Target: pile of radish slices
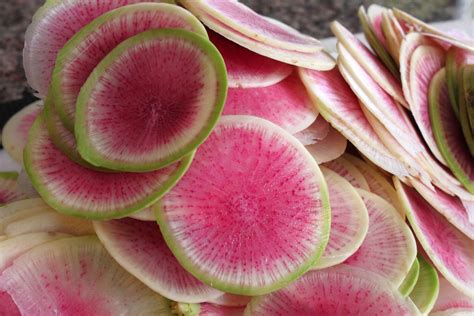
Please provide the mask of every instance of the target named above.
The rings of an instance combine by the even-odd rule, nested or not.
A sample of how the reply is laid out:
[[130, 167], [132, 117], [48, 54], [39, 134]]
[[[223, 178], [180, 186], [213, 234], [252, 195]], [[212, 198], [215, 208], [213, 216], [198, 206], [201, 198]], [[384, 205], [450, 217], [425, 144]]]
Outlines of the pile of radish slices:
[[24, 168], [20, 173], [0, 172], [0, 302], [0, 315], [439, 315], [465, 315], [474, 313], [474, 41], [460, 34], [447, 35], [398, 10], [374, 6], [358, 11], [370, 49], [338, 21], [330, 25], [337, 39], [337, 61], [324, 51], [320, 42], [280, 22], [258, 14], [236, 0], [193, 0], [144, 2], [136, 0], [47, 0], [34, 16], [25, 36], [24, 63], [27, 79], [41, 100], [19, 111], [3, 129], [2, 142], [6, 152]]

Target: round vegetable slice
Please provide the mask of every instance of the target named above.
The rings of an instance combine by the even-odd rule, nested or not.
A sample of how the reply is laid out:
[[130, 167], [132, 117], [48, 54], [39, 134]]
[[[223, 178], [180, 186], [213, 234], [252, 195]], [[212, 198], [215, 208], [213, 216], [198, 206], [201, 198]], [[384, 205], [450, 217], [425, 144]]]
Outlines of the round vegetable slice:
[[29, 130], [35, 119], [42, 109], [43, 101], [39, 100], [25, 107], [10, 118], [3, 128], [1, 136], [1, 139], [3, 147], [10, 156], [17, 162], [22, 163], [23, 159], [23, 150], [26, 144]]
[[87, 237], [66, 238], [46, 243], [37, 247], [17, 258], [11, 266], [4, 271], [0, 277], [0, 286], [10, 294], [23, 315], [52, 314], [56, 313], [66, 315], [90, 315], [94, 314], [111, 315], [123, 313], [132, 315], [139, 314], [171, 315], [171, 303], [148, 288], [120, 267], [108, 254], [95, 236], [85, 236]]
[[437, 300], [440, 287], [439, 286], [438, 276], [437, 271], [419, 254], [418, 259], [420, 266], [419, 274], [418, 279], [415, 286], [413, 290], [410, 294], [410, 298], [417, 306], [420, 311], [424, 314], [428, 314], [431, 310]]
[[369, 187], [367, 182], [362, 173], [348, 160], [343, 157], [337, 159], [330, 162], [326, 162], [324, 166], [330, 169], [338, 174], [345, 179], [350, 182], [350, 184], [356, 188], [365, 189], [363, 190], [369, 191]]
[[26, 197], [25, 194], [20, 191], [17, 186], [18, 172], [0, 172], [0, 206], [7, 203], [27, 198]]
[[407, 225], [392, 206], [382, 198], [365, 190], [357, 189], [364, 202], [369, 214], [369, 226], [367, 234], [360, 248], [350, 257], [344, 263], [359, 267], [378, 274], [384, 277], [389, 281], [397, 288], [401, 285], [416, 258], [417, 251], [415, 238]]
[[232, 88], [250, 88], [271, 86], [281, 81], [291, 74], [293, 70], [293, 66], [260, 55], [239, 45], [212, 31], [208, 31], [209, 37], [211, 41], [217, 48], [223, 57], [226, 65], [228, 81], [228, 86]]
[[212, 303], [216, 305], [226, 306], [237, 307], [241, 307], [245, 306], [249, 303], [252, 298], [251, 296], [245, 296], [232, 294], [228, 293], [224, 293], [224, 294], [216, 298], [209, 300], [209, 303]]
[[[225, 65], [218, 51], [209, 41], [198, 35], [184, 30], [173, 29], [150, 30], [125, 40], [100, 62], [82, 88], [77, 103], [75, 129], [75, 134], [80, 155], [91, 164], [115, 170], [132, 171], [149, 171], [164, 167], [186, 156], [207, 138], [219, 117], [225, 100], [227, 90]], [[134, 69], [142, 70], [137, 73]]]
[[12, 202], [9, 203], [0, 207], [0, 222], [11, 216], [14, 216], [20, 212], [25, 210], [38, 209], [44, 210], [48, 209], [48, 207], [41, 198], [34, 198], [30, 199], [24, 199]]
[[447, 163], [453, 173], [469, 192], [474, 193], [474, 168], [473, 159], [464, 140], [463, 133], [455, 116], [455, 114], [450, 104], [446, 79], [446, 73], [444, 67], [433, 76], [429, 89], [429, 114], [433, 131], [434, 137], [442, 156]]
[[315, 144], [319, 141], [325, 139], [329, 132], [331, 127], [329, 123], [321, 116], [319, 114], [315, 121], [307, 128], [293, 135], [304, 145], [310, 145]]
[[340, 265], [331, 268], [309, 272], [299, 279], [285, 288], [267, 295], [254, 298], [246, 308], [244, 315], [263, 315], [267, 316], [278, 315], [373, 315], [379, 314], [388, 315], [419, 315], [415, 305], [390, 286], [386, 280], [374, 274], [364, 270], [344, 265]]
[[454, 308], [469, 308], [474, 310], [474, 302], [471, 297], [469, 297], [464, 294], [451, 285], [449, 281], [442, 277], [439, 277], [439, 294], [432, 309], [432, 313], [444, 311], [448, 311]]
[[458, 91], [459, 86], [458, 81], [459, 79], [463, 80], [459, 76], [462, 66], [468, 64], [474, 64], [474, 52], [470, 52], [466, 50], [453, 46], [448, 51], [446, 57], [446, 78], [448, 87], [448, 91], [451, 105], [457, 117], [460, 118], [459, 113], [459, 105], [460, 103]]
[[[207, 38], [207, 34], [203, 25], [189, 12], [179, 6], [161, 3], [139, 3], [118, 8], [102, 15], [90, 23], [73, 36], [59, 52], [53, 74], [52, 83], [54, 102], [62, 121], [68, 129], [74, 130], [74, 123], [77, 98], [82, 87], [94, 69], [106, 56], [110, 52], [123, 41], [142, 32], [153, 29], [169, 28], [189, 30]], [[140, 68], [142, 77], [131, 78], [125, 84], [129, 84], [135, 80], [142, 82], [151, 91], [157, 88], [166, 88], [162, 86], [158, 87], [149, 86], [151, 82], [144, 81], [147, 75], [156, 74], [155, 79], [161, 76], [157, 68], [159, 64], [149, 63], [148, 67], [156, 67], [152, 73], [147, 73], [145, 69]], [[143, 66], [129, 61], [127, 67]], [[180, 79], [180, 70], [171, 74]], [[157, 98], [156, 104], [163, 100], [155, 95], [150, 98]], [[178, 81], [183, 84], [187, 83], [184, 78]], [[128, 91], [132, 96], [136, 96], [134, 92]], [[179, 59], [179, 50], [175, 52]], [[165, 73], [171, 69], [165, 68]]]
[[103, 245], [115, 260], [125, 269], [149, 287], [163, 296], [175, 301], [194, 303], [204, 302], [222, 295], [223, 293], [204, 284], [189, 273], [180, 265], [166, 244], [156, 222], [146, 222], [128, 218], [94, 223], [95, 230]]
[[154, 213], [152, 207], [148, 207], [144, 209], [134, 213], [130, 214], [129, 217], [139, 220], [144, 221], [156, 221], [156, 218]]
[[331, 209], [331, 229], [328, 243], [323, 254], [314, 267], [316, 269], [321, 269], [341, 263], [357, 251], [367, 234], [369, 225], [369, 218], [367, 210], [363, 201], [353, 186], [347, 181], [336, 173], [324, 167], [320, 167], [324, 176], [328, 186]]
[[244, 311], [244, 307], [238, 307], [224, 306], [213, 304], [208, 303], [196, 304], [182, 303], [180, 302], [175, 304], [174, 310], [178, 315], [187, 316], [211, 316], [242, 316]]
[[471, 156], [474, 156], [474, 104], [472, 101], [474, 98], [474, 63], [470, 65], [466, 65], [461, 68], [459, 72], [459, 76], [460, 82], [458, 86], [459, 92], [459, 119], [464, 137], [464, 139], [469, 149]]
[[231, 293], [251, 296], [267, 293], [282, 287], [301, 275], [318, 260], [328, 242], [330, 223], [329, 201], [326, 184], [317, 164], [305, 148], [290, 134], [268, 121], [252, 116], [224, 116], [207, 141], [198, 149], [193, 164], [181, 181], [155, 205], [158, 222], [167, 244], [184, 268], [201, 280], [218, 289]]
[[413, 290], [417, 282], [419, 276], [420, 270], [420, 264], [418, 260], [419, 259], [415, 259], [409, 271], [399, 288], [400, 293], [405, 296], [408, 296]]
[[251, 88], [229, 88], [223, 112], [223, 115], [250, 115], [260, 117], [268, 120], [278, 125], [293, 134], [303, 130], [308, 127], [315, 121], [318, 114], [307, 94], [304, 86], [298, 77], [296, 72], [278, 83], [267, 87]]
[[448, 222], [423, 199], [415, 190], [404, 185], [395, 179], [395, 186], [405, 206], [407, 216], [411, 226], [424, 250], [437, 269], [453, 286], [466, 295], [474, 298], [474, 271], [472, 268], [474, 265], [474, 241], [468, 238]]
[[25, 151], [25, 168], [34, 186], [45, 201], [55, 209], [66, 214], [97, 219], [108, 219], [123, 216], [146, 207], [153, 203], [165, 193], [177, 182], [187, 169], [191, 162], [192, 156], [188, 156], [179, 162], [162, 169], [151, 172], [139, 173], [102, 172], [82, 166], [72, 161], [54, 146], [48, 134], [43, 118], [39, 116], [33, 125]]
[[315, 144], [307, 145], [306, 147], [316, 161], [320, 164], [336, 159], [343, 155], [346, 149], [347, 145], [347, 139], [340, 133], [334, 128], [330, 127], [329, 131], [325, 138], [319, 141]]

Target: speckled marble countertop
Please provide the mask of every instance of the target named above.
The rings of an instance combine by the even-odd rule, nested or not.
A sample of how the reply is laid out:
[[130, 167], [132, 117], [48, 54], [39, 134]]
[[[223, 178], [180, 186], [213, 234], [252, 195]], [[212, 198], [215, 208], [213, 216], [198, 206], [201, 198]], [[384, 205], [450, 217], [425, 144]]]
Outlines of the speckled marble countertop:
[[[361, 4], [368, 5], [374, 2], [388, 6], [396, 6], [406, 10], [428, 21], [440, 21], [452, 19], [454, 14], [456, 0], [402, 0], [398, 1], [390, 0], [364, 1], [358, 0], [244, 0], [240, 0], [263, 14], [273, 17], [289, 24], [301, 31], [319, 38], [331, 36], [328, 23], [336, 18], [353, 31], [359, 31], [359, 24], [357, 16], [357, 9]], [[11, 101], [30, 97], [23, 71], [22, 64], [23, 35], [32, 15], [45, 0], [0, 0], [0, 104]]]

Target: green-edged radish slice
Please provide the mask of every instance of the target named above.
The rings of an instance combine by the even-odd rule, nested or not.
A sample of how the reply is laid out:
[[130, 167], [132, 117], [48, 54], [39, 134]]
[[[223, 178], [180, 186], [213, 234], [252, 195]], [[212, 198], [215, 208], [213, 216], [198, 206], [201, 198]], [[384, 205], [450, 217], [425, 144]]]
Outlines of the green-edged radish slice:
[[370, 191], [369, 186], [363, 174], [348, 160], [343, 157], [337, 159], [330, 162], [325, 163], [324, 166], [330, 169], [338, 174], [342, 177], [346, 179], [350, 184], [356, 188], [364, 189], [365, 190]]
[[437, 300], [439, 291], [440, 289], [439, 285], [438, 274], [436, 270], [423, 256], [419, 255], [418, 257], [419, 265], [419, 274], [418, 279], [415, 286], [413, 290], [410, 294], [410, 298], [415, 304], [418, 308], [422, 314], [428, 314], [432, 309], [434, 305]]
[[459, 118], [464, 136], [465, 141], [469, 149], [471, 156], [474, 156], [474, 64], [470, 65], [466, 65], [462, 67], [459, 74], [459, 78], [460, 82], [458, 86], [459, 90], [459, 108], [460, 116]]
[[26, 195], [18, 189], [17, 185], [18, 173], [16, 172], [0, 172], [0, 206], [8, 203], [26, 198]]
[[[76, 104], [80, 90], [94, 69], [106, 56], [110, 52], [123, 41], [131, 37], [148, 30], [166, 28], [181, 29], [193, 32], [207, 39], [207, 34], [203, 25], [189, 12], [179, 6], [162, 3], [138, 3], [118, 8], [102, 15], [83, 28], [67, 42], [65, 46], [59, 51], [52, 79], [52, 88], [55, 105], [58, 113], [66, 127], [72, 131], [74, 127]], [[164, 86], [148, 86], [150, 90], [172, 88]], [[151, 99], [156, 98], [155, 103], [163, 102], [162, 96], [152, 95]], [[143, 67], [140, 74], [145, 76], [137, 80], [142, 82], [147, 75]], [[128, 61], [129, 67], [145, 65]], [[149, 67], [158, 60], [149, 62]], [[136, 92], [127, 92], [137, 97]], [[172, 74], [179, 78], [179, 72]], [[178, 81], [184, 85], [189, 83]], [[177, 56], [172, 56], [171, 60]], [[160, 67], [158, 63], [155, 67]], [[134, 78], [130, 78], [132, 83]], [[150, 79], [147, 84], [151, 84]]]
[[197, 151], [195, 160], [181, 181], [155, 205], [158, 222], [167, 244], [183, 267], [204, 282], [218, 289], [229, 293], [252, 296], [267, 293], [283, 287], [301, 275], [317, 261], [323, 252], [329, 238], [330, 220], [329, 198], [325, 180], [315, 160], [298, 140], [281, 128], [266, 120], [249, 116], [224, 116], [209, 138]]
[[465, 142], [461, 128], [459, 125], [449, 101], [448, 90], [446, 82], [446, 73], [444, 67], [433, 76], [429, 89], [429, 114], [435, 140], [442, 155], [453, 173], [469, 192], [474, 193], [474, 166], [473, 159]]
[[474, 64], [474, 53], [454, 46], [448, 50], [446, 57], [446, 77], [451, 105], [452, 105], [456, 115], [459, 119], [463, 117], [459, 115], [459, 101], [460, 103], [459, 93], [458, 82], [463, 79], [459, 76], [462, 65]]
[[412, 265], [416, 258], [417, 251], [415, 238], [407, 225], [394, 208], [390, 204], [380, 197], [365, 190], [357, 189], [365, 204], [369, 215], [369, 226], [367, 234], [360, 248], [350, 257], [344, 263], [359, 267], [380, 275], [388, 280], [395, 288], [399, 287], [408, 273]]
[[22, 315], [54, 314], [69, 315], [116, 315], [120, 314], [135, 315], [171, 315], [171, 305], [169, 301], [151, 290], [120, 267], [105, 250], [96, 237], [88, 236], [84, 237], [66, 238], [49, 242], [36, 247], [16, 259], [10, 267], [3, 271], [0, 277], [0, 287], [11, 295]]
[[131, 218], [143, 221], [156, 221], [156, 217], [153, 211], [152, 207], [147, 207], [146, 209], [140, 210], [129, 215], [128, 217], [132, 217]]
[[1, 139], [3, 147], [12, 158], [19, 163], [23, 163], [23, 150], [26, 144], [28, 136], [28, 132], [36, 117], [42, 110], [43, 101], [39, 100], [25, 107], [10, 118], [3, 128], [1, 135]]
[[170, 189], [183, 175], [192, 161], [192, 155], [185, 158], [179, 162], [159, 170], [145, 173], [103, 172], [84, 167], [72, 161], [54, 146], [48, 134], [43, 118], [39, 115], [31, 130], [29, 140], [25, 149], [25, 168], [34, 186], [45, 201], [55, 209], [65, 214], [96, 219], [107, 219], [121, 217], [133, 212], [144, 208], [152, 204]]
[[403, 280], [402, 284], [400, 285], [399, 290], [402, 295], [407, 296], [411, 293], [415, 286], [417, 282], [419, 276], [420, 270], [420, 265], [418, 259], [415, 259], [408, 273]]
[[353, 186], [347, 180], [340, 176], [335, 172], [324, 167], [320, 167], [324, 176], [328, 186], [331, 209], [331, 229], [328, 243], [324, 252], [318, 262], [314, 265], [313, 269], [321, 269], [336, 265], [342, 262], [356, 252], [363, 242], [367, 234], [369, 226], [369, 217], [367, 209], [363, 201]]
[[440, 214], [435, 210], [413, 189], [404, 185], [395, 179], [395, 186], [406, 208], [407, 217], [414, 232], [418, 240], [438, 271], [455, 287], [466, 295], [474, 298], [474, 271], [472, 268], [474, 265], [474, 241], [468, 238], [453, 226]]
[[474, 300], [466, 295], [459, 291], [454, 287], [444, 278], [440, 276], [439, 281], [439, 294], [432, 309], [432, 313], [438, 312], [447, 311], [454, 308], [468, 308], [474, 311]]
[[361, 109], [357, 98], [345, 81], [337, 68], [329, 71], [316, 71], [307, 69], [299, 68], [300, 76], [307, 89], [308, 92], [313, 99], [323, 117], [335, 128], [357, 147], [357, 149], [377, 165], [383, 169], [400, 177], [408, 176], [408, 172], [403, 164], [398, 161], [389, 151], [381, 141], [367, 120]]
[[224, 293], [224, 294], [216, 298], [210, 300], [207, 302], [212, 303], [218, 305], [224, 306], [239, 307], [243, 307], [247, 305], [253, 297], [249, 296], [245, 296], [232, 294], [228, 293]]
[[112, 257], [126, 270], [153, 290], [165, 297], [175, 301], [191, 303], [201, 303], [220, 296], [224, 294], [201, 282], [184, 269], [178, 262], [166, 244], [156, 222], [146, 222], [128, 218], [118, 220], [95, 222], [94, 227], [97, 234], [102, 243]]
[[[115, 170], [136, 171], [149, 171], [164, 167], [186, 156], [207, 138], [219, 117], [225, 100], [227, 90], [225, 65], [218, 51], [209, 41], [198, 35], [187, 31], [175, 29], [150, 30], [128, 39], [119, 45], [99, 63], [82, 88], [77, 101], [75, 132], [79, 152], [84, 159], [94, 165]], [[131, 69], [142, 69], [138, 73]]]
[[404, 30], [401, 27], [398, 21], [394, 16], [392, 9], [388, 9], [383, 12], [382, 16], [382, 20], [381, 27], [382, 25], [382, 30], [385, 36], [388, 50], [391, 55], [397, 64], [399, 63], [400, 51], [400, 46], [405, 34]]
[[352, 33], [339, 23], [335, 22], [331, 23], [331, 29], [334, 34], [343, 45], [357, 61], [364, 70], [369, 74], [373, 81], [377, 84], [387, 93], [397, 101], [405, 106], [407, 106], [400, 83], [370, 51], [366, 46], [355, 37]]
[[180, 302], [173, 305], [173, 311], [179, 316], [242, 316], [246, 307], [225, 306], [209, 303], [203, 303], [199, 304], [195, 303], [184, 303]]
[[370, 272], [354, 267], [342, 265], [326, 269], [311, 271], [285, 288], [267, 295], [256, 297], [247, 306], [244, 315], [266, 316], [281, 315], [391, 315], [421, 315], [416, 307], [409, 299], [405, 298], [384, 279]]
[[339, 132], [334, 128], [330, 127], [328, 133], [325, 138], [317, 142], [317, 143], [305, 146], [306, 148], [311, 154], [316, 161], [320, 164], [334, 160], [343, 155], [346, 149], [347, 145], [347, 139]]

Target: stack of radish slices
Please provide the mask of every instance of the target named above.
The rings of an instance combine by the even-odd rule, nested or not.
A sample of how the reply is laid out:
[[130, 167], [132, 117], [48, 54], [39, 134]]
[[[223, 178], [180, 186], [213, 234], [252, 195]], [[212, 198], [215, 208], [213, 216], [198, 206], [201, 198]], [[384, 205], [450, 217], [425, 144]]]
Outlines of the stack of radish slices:
[[178, 5], [167, 1], [48, 0], [36, 13], [25, 37], [24, 64], [28, 81], [42, 100], [17, 113], [3, 129], [2, 141], [9, 155], [23, 166], [24, 172], [0, 174], [0, 229], [0, 315], [401, 315], [474, 313], [474, 196], [472, 72], [474, 47], [469, 39], [445, 35], [403, 12], [377, 7], [359, 10], [361, 21], [374, 54], [337, 21], [331, 26], [339, 41], [337, 62], [323, 50], [320, 42], [278, 21], [260, 15], [235, 0], [182, 0]]

